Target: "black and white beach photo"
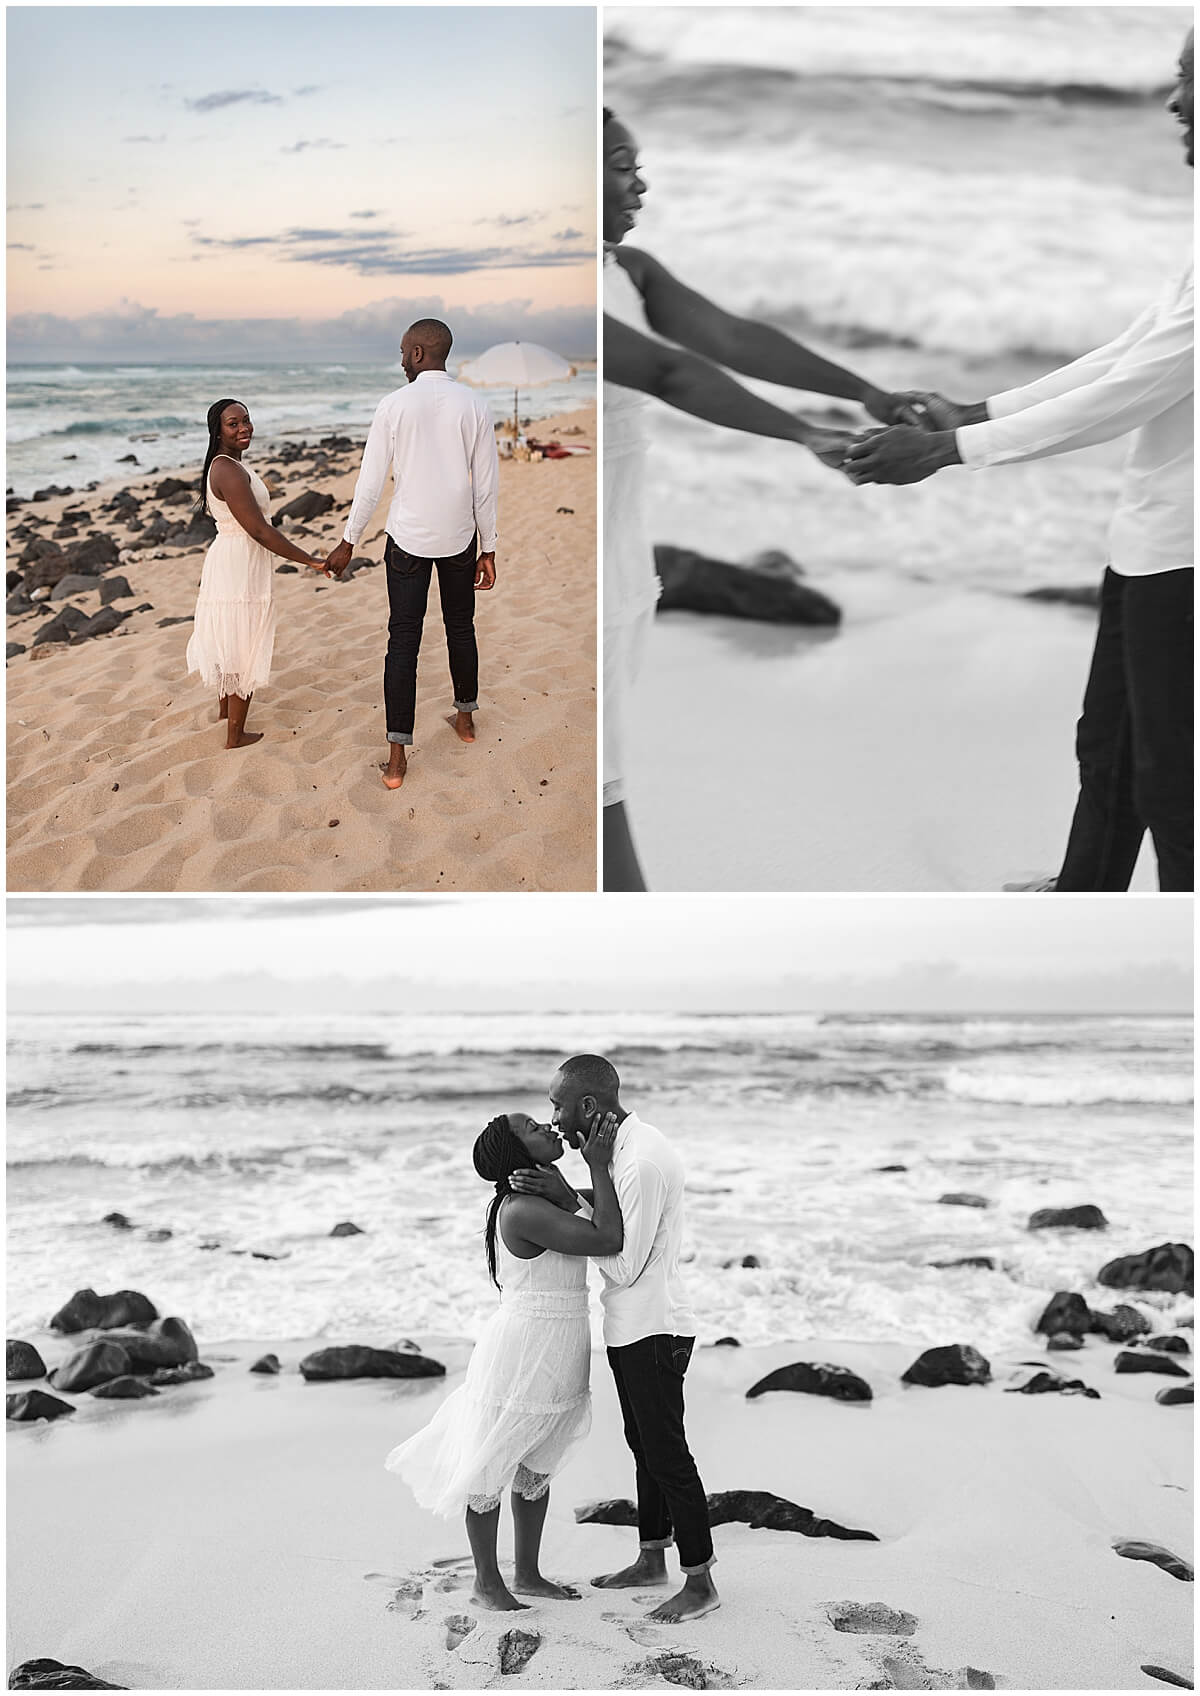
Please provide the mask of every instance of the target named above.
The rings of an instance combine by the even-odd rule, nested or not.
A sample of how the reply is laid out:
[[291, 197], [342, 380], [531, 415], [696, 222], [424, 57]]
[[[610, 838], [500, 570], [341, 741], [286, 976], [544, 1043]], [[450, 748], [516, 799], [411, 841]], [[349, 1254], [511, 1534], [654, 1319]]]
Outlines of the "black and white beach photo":
[[700, 897], [10, 899], [8, 1127], [8, 1669], [51, 1660], [126, 1689], [241, 1689], [1146, 1689], [1191, 1683], [1193, 1380], [1191, 902], [934, 898]]
[[1174, 6], [610, 6], [604, 11], [604, 365], [605, 887], [611, 890], [1192, 891], [1192, 592], [1193, 580], [1192, 13]]

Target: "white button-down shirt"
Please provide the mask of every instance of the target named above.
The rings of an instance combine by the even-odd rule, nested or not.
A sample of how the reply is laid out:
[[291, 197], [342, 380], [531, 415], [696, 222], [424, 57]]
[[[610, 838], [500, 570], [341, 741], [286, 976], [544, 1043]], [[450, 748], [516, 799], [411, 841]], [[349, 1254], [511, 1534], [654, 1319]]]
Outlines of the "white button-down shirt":
[[498, 458], [491, 412], [483, 399], [442, 371], [421, 371], [412, 383], [387, 395], [379, 404], [368, 437], [343, 539], [354, 545], [360, 540], [377, 505], [389, 471], [394, 477], [394, 493], [386, 521], [387, 532], [402, 549], [420, 558], [447, 558], [464, 551], [477, 529], [482, 553], [496, 550]]
[[684, 1165], [662, 1133], [630, 1113], [620, 1125], [614, 1144], [612, 1174], [625, 1229], [621, 1253], [595, 1260], [603, 1280], [604, 1340], [607, 1347], [621, 1347], [654, 1335], [695, 1336], [695, 1319], [678, 1270], [683, 1231]]
[[1027, 386], [988, 398], [988, 421], [959, 428], [955, 436], [962, 463], [976, 468], [1055, 455], [1134, 433], [1109, 534], [1109, 563], [1115, 573], [1131, 576], [1150, 575], [1194, 564], [1193, 511], [1194, 453], [1193, 395], [1194, 307], [1191, 266], [1121, 335], [1105, 346]]

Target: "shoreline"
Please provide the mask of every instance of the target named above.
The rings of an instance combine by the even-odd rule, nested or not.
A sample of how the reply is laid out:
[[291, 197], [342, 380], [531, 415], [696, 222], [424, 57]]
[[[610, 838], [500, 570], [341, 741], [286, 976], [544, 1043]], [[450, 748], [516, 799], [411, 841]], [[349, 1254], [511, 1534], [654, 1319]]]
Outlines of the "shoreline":
[[[1108, 1343], [1045, 1361], [1098, 1387], [1102, 1398], [1005, 1395], [1012, 1377], [1031, 1375], [1014, 1359], [993, 1360], [993, 1384], [923, 1390], [898, 1383], [912, 1352], [903, 1344], [820, 1344], [698, 1349], [689, 1373], [689, 1436], [708, 1490], [766, 1490], [879, 1540], [849, 1542], [725, 1523], [714, 1530], [721, 1610], [684, 1628], [649, 1626], [644, 1617], [663, 1592], [595, 1591], [587, 1579], [628, 1559], [632, 1530], [575, 1522], [575, 1510], [591, 1500], [632, 1495], [632, 1470], [604, 1357], [594, 1355], [592, 1435], [553, 1487], [544, 1543], [546, 1573], [581, 1586], [579, 1603], [537, 1603], [515, 1620], [471, 1611], [464, 1529], [422, 1513], [381, 1462], [459, 1382], [466, 1353], [442, 1352], [447, 1378], [305, 1384], [295, 1372], [300, 1344], [279, 1344], [284, 1375], [258, 1378], [246, 1369], [265, 1344], [201, 1346], [218, 1375], [144, 1402], [105, 1404], [85, 1395], [73, 1420], [9, 1431], [10, 1533], [21, 1556], [10, 1565], [9, 1663], [48, 1654], [134, 1688], [486, 1688], [498, 1683], [498, 1637], [514, 1625], [540, 1639], [526, 1667], [502, 1680], [522, 1688], [661, 1688], [668, 1680], [724, 1689], [967, 1688], [986, 1674], [997, 1688], [1144, 1689], [1146, 1663], [1188, 1676], [1192, 1591], [1149, 1563], [1117, 1558], [1112, 1540], [1132, 1536], [1189, 1555], [1189, 1412], [1154, 1404], [1154, 1377], [1114, 1377]], [[864, 1374], [877, 1398], [865, 1406], [788, 1392], [745, 1399], [757, 1378], [796, 1359], [829, 1359]], [[882, 1603], [911, 1617], [901, 1634], [840, 1632], [830, 1618], [844, 1604]], [[502, 1568], [511, 1562], [511, 1525], [505, 1508], [499, 1536]], [[452, 1647], [447, 1622], [465, 1613], [475, 1627]], [[82, 1533], [63, 1540], [63, 1515]]]

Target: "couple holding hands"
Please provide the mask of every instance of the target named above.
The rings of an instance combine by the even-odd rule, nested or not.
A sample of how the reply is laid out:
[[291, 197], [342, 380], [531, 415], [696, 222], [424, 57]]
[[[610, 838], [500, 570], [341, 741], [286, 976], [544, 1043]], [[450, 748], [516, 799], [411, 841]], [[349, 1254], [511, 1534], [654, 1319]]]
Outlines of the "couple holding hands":
[[400, 789], [413, 736], [417, 660], [430, 581], [436, 566], [454, 696], [453, 728], [462, 742], [475, 741], [473, 714], [478, 710], [478, 653], [474, 625], [474, 595], [494, 587], [498, 460], [491, 414], [486, 402], [450, 377], [445, 367], [453, 336], [441, 320], [421, 319], [401, 339], [401, 360], [408, 384], [383, 398], [372, 422], [343, 538], [324, 560], [292, 544], [270, 521], [270, 492], [256, 473], [241, 463], [254, 435], [247, 406], [233, 399], [218, 400], [207, 412], [209, 443], [200, 485], [198, 512], [211, 514], [218, 530], [204, 563], [186, 666], [218, 693], [220, 719], [226, 722], [226, 749], [244, 748], [262, 738], [244, 728], [252, 691], [269, 680], [277, 619], [272, 594], [275, 556], [340, 580], [377, 507], [389, 472], [395, 487], [385, 524], [389, 622], [384, 678], [388, 752], [382, 780], [389, 789]]
[[[646, 192], [633, 135], [612, 111], [604, 111], [605, 472], [605, 886], [616, 890], [645, 888], [625, 810], [624, 720], [658, 597], [644, 485], [648, 408], [654, 400], [729, 429], [797, 443], [858, 485], [915, 483], [955, 464], [977, 469], [1058, 455], [1128, 436], [1130, 440], [1100, 593], [1099, 627], [1076, 740], [1080, 787], [1066, 849], [1057, 875], [1023, 887], [1063, 891], [1118, 891], [1128, 887], [1145, 832], [1153, 838], [1161, 890], [1193, 890], [1192, 739], [1193, 278], [1190, 260], [1127, 330], [1108, 344], [1025, 386], [966, 405], [932, 393], [888, 393], [766, 324], [735, 316], [677, 280], [650, 252], [625, 246]], [[862, 434], [819, 426], [754, 395], [728, 373], [856, 402], [882, 427]], [[1193, 165], [1193, 37], [1188, 33], [1166, 109], [1180, 128], [1186, 166]]]

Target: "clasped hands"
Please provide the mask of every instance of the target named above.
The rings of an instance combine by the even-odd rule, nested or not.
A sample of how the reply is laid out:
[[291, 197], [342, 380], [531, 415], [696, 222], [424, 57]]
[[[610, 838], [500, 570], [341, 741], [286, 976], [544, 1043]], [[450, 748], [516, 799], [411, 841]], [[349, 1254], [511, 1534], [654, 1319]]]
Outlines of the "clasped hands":
[[905, 484], [923, 480], [947, 465], [960, 462], [954, 431], [972, 419], [975, 409], [955, 403], [935, 392], [901, 391], [872, 397], [864, 404], [884, 427], [859, 433], [836, 430], [815, 430], [805, 443], [827, 467], [839, 471], [856, 484]]
[[[331, 575], [339, 581], [353, 557], [353, 545], [344, 539], [327, 556], [322, 569], [325, 575]], [[496, 578], [495, 551], [478, 555], [474, 588], [481, 592], [493, 588]]]

